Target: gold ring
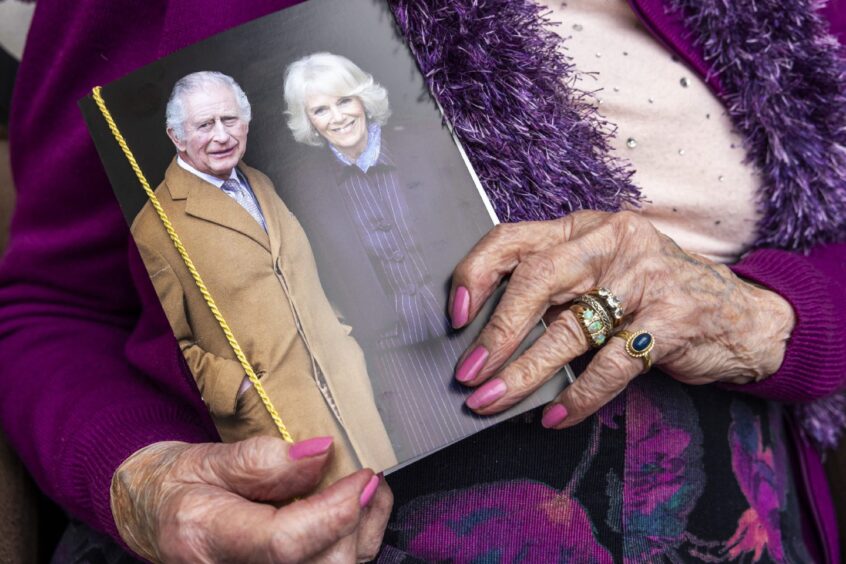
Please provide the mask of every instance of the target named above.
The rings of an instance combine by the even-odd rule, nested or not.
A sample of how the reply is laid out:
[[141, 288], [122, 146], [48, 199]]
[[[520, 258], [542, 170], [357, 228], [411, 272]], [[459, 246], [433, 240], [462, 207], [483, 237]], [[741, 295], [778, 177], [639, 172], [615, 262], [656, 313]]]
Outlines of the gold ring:
[[642, 359], [644, 369], [643, 372], [647, 372], [651, 368], [652, 364], [651, 352], [654, 346], [655, 340], [651, 333], [645, 330], [630, 331], [626, 330], [620, 330], [614, 336], [625, 340], [625, 351], [630, 357]]
[[611, 332], [611, 325], [601, 307], [595, 309], [581, 301], [578, 301], [569, 307], [576, 317], [592, 348], [598, 348], [605, 344]]
[[617, 327], [623, 319], [625, 313], [619, 298], [606, 288], [599, 287], [588, 294], [598, 297], [602, 302], [612, 320], [613, 327]]
[[610, 337], [610, 332], [614, 327], [614, 323], [612, 318], [609, 314], [604, 305], [595, 295], [589, 293], [578, 297], [573, 300], [574, 304], [580, 304], [593, 311], [594, 313], [608, 329], [606, 337]]

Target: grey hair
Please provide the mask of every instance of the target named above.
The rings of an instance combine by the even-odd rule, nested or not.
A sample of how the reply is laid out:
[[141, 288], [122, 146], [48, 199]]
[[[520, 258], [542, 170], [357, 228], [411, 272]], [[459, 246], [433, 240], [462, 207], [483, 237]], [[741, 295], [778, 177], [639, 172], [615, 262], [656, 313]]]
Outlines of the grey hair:
[[240, 85], [231, 76], [215, 71], [201, 71], [189, 74], [183, 77], [176, 82], [173, 88], [166, 107], [166, 127], [174, 132], [175, 137], [181, 141], [185, 140], [185, 130], [184, 126], [187, 119], [184, 100], [186, 95], [212, 84], [228, 86], [235, 96], [240, 112], [240, 118], [249, 124], [251, 117], [251, 106], [247, 97]]
[[291, 64], [286, 68], [284, 84], [284, 94], [286, 105], [287, 124], [297, 142], [315, 146], [323, 145], [323, 140], [311, 124], [306, 112], [306, 99], [309, 94], [318, 93], [334, 96], [347, 96], [356, 97], [362, 102], [369, 122], [374, 122], [384, 126], [391, 113], [387, 90], [376, 82], [371, 74], [365, 72], [346, 57], [324, 52], [307, 55]]

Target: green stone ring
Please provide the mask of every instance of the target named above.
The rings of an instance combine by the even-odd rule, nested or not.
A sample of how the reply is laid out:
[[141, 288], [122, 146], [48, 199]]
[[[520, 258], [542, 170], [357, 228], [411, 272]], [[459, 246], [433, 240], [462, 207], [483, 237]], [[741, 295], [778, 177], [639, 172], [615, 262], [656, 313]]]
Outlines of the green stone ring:
[[647, 372], [651, 368], [652, 364], [651, 352], [655, 343], [654, 337], [648, 331], [644, 330], [631, 331], [625, 330], [621, 330], [613, 336], [623, 339], [625, 342], [625, 351], [630, 357], [642, 359], [644, 368], [643, 372]]
[[583, 303], [576, 303], [570, 307], [592, 348], [598, 348], [605, 344], [610, 335], [611, 329], [611, 323], [609, 322], [605, 313], [600, 307], [595, 308]]

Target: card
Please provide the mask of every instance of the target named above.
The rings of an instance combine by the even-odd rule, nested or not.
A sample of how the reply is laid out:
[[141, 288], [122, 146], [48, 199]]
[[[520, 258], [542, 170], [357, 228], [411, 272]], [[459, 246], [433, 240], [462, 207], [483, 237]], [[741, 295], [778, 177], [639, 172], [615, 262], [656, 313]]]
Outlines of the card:
[[[312, 0], [228, 31], [170, 55], [115, 82], [81, 101], [82, 110], [139, 252], [197, 386], [224, 441], [236, 441], [258, 434], [277, 435], [293, 441], [327, 434], [335, 437], [335, 478], [361, 466], [390, 471], [506, 419], [550, 401], [572, 376], [568, 368], [520, 404], [497, 416], [478, 417], [463, 405], [471, 390], [454, 381], [455, 366], [491, 314], [502, 287], [471, 325], [454, 331], [446, 314], [451, 275], [457, 263], [497, 221], [487, 197], [432, 99], [386, 5], [372, 0]], [[517, 354], [544, 330], [538, 325]]]

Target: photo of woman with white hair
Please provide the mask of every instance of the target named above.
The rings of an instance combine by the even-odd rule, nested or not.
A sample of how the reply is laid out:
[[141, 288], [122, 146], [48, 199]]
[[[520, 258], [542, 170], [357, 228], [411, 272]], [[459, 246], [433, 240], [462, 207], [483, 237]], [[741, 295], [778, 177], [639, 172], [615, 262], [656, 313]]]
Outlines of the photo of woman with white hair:
[[[487, 425], [461, 406], [467, 394], [452, 382], [456, 362], [474, 335], [452, 331], [444, 307], [452, 263], [493, 225], [489, 217], [485, 217], [466, 170], [445, 133], [420, 123], [388, 127], [392, 113], [386, 89], [349, 59], [331, 53], [317, 53], [301, 58], [287, 67], [284, 88], [287, 122], [295, 140], [310, 147], [288, 184], [294, 188], [284, 194], [312, 242], [319, 271], [329, 298], [364, 350], [377, 403], [400, 461], [445, 445]], [[469, 187], [467, 197], [457, 196], [461, 182]]]

